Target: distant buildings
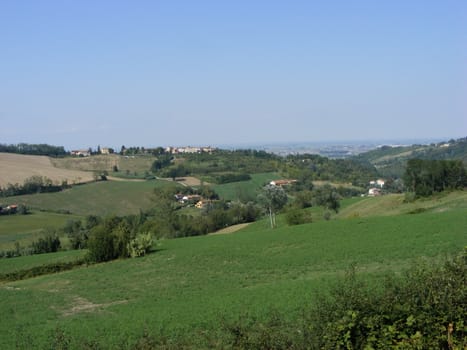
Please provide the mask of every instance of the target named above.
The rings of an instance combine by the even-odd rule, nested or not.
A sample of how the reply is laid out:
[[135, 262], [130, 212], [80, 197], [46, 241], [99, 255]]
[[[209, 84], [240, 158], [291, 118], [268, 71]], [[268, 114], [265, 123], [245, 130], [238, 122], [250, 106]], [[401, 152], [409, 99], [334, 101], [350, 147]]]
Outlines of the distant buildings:
[[73, 150], [69, 153], [73, 156], [86, 157], [87, 157], [91, 155], [91, 150], [87, 149], [89, 150]]
[[217, 149], [210, 146], [204, 147], [197, 147], [187, 146], [185, 147], [167, 147], [165, 148], [165, 152], [171, 154], [182, 154], [187, 153], [185, 154], [203, 153], [207, 153], [211, 154], [212, 152], [216, 150]]

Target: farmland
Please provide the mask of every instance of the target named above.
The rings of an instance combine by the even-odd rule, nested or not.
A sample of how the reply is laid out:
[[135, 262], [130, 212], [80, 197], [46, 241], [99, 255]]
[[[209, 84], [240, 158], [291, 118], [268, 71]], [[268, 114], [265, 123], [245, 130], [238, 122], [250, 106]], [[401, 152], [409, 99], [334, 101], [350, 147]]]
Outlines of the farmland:
[[[313, 301], [313, 291], [325, 289], [353, 263], [357, 263], [359, 274], [372, 281], [378, 281], [387, 273], [399, 273], [408, 268], [413, 261], [423, 258], [439, 260], [460, 250], [466, 243], [465, 229], [467, 221], [464, 208], [434, 213], [325, 221], [291, 227], [282, 226], [274, 230], [264, 229], [251, 225], [234, 234], [158, 241], [157, 251], [143, 258], [117, 261], [12, 283], [4, 283], [0, 288], [0, 311], [4, 316], [1, 321], [2, 345], [5, 349], [19, 343], [19, 348], [26, 347], [25, 339], [36, 348], [47, 347], [58, 328], [71, 339], [73, 348], [84, 342], [96, 341], [104, 348], [131, 347], [146, 331], [155, 336], [188, 341], [194, 347], [205, 347], [208, 340], [222, 334], [218, 326], [222, 318], [235, 319], [247, 313], [261, 319], [271, 310], [277, 310], [293, 319], [300, 314], [301, 307]], [[11, 259], [23, 267], [23, 258]]]
[[16, 242], [22, 245], [26, 245], [39, 236], [42, 230], [48, 228], [56, 228], [61, 227], [70, 219], [76, 219], [78, 216], [47, 212], [35, 211], [27, 215], [20, 215], [0, 216], [0, 250], [4, 250], [13, 249]]
[[146, 209], [150, 207], [151, 203], [152, 190], [156, 187], [167, 185], [168, 181], [157, 181], [107, 181], [95, 182], [85, 185], [75, 186], [67, 190], [55, 193], [46, 193], [27, 195], [22, 195], [4, 199], [5, 202], [12, 201], [16, 203], [24, 204], [34, 209], [41, 209], [55, 211], [67, 211], [73, 214], [82, 215], [117, 215], [134, 214], [138, 213], [140, 209]]
[[61, 169], [56, 168], [52, 163], [50, 158], [45, 156], [37, 156], [23, 155], [8, 153], [0, 153], [0, 187], [4, 187], [9, 184], [21, 184], [28, 178], [35, 175], [46, 177], [52, 180], [55, 184], [59, 184], [66, 180], [69, 184], [93, 181], [94, 177], [92, 173], [79, 170]]
[[[91, 157], [86, 157], [78, 158], [74, 157], [60, 158], [55, 158], [51, 160], [55, 168], [81, 171], [98, 172], [108, 171], [112, 176], [130, 176], [143, 177], [149, 170], [155, 158], [149, 155], [131, 156], [121, 156], [117, 154], [111, 154], [107, 155], [95, 155]], [[111, 172], [116, 166], [119, 172]]]

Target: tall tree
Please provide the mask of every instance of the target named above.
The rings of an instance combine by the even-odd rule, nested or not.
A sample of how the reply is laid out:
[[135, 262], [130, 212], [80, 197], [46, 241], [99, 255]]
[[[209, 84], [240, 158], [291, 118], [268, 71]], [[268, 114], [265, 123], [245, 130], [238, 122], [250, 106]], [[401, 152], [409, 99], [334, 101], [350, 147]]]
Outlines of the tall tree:
[[288, 198], [286, 193], [282, 187], [278, 186], [270, 185], [266, 185], [263, 189], [261, 194], [258, 196], [258, 200], [263, 206], [266, 210], [269, 216], [271, 228], [276, 227], [276, 214], [279, 210], [283, 208], [287, 202]]

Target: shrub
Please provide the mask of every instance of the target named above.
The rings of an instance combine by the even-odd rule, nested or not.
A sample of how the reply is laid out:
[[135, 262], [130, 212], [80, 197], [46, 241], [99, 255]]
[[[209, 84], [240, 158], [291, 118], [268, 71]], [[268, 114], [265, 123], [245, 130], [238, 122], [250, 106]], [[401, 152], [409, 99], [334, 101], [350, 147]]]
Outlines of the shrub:
[[312, 348], [327, 349], [339, 348], [344, 349], [461, 349], [467, 346], [466, 320], [467, 300], [467, 253], [447, 262], [444, 266], [431, 266], [423, 264], [411, 269], [401, 278], [388, 278], [383, 289], [379, 291], [372, 289], [357, 278], [354, 269], [349, 272], [346, 279], [333, 288], [329, 295], [318, 297], [319, 302], [309, 311], [308, 318], [310, 342]]
[[61, 245], [60, 239], [58, 237], [55, 233], [47, 233], [45, 237], [39, 238], [39, 240], [32, 243], [32, 248], [33, 254], [39, 254], [46, 253], [57, 252]]
[[286, 216], [285, 214], [287, 224], [290, 225], [298, 225], [312, 222], [311, 214], [303, 210], [297, 209], [293, 209], [288, 211], [287, 210]]
[[118, 258], [118, 253], [115, 249], [115, 236], [111, 232], [107, 232], [103, 226], [98, 226], [93, 229], [89, 239], [87, 243], [88, 250], [87, 259], [91, 262], [103, 262], [112, 260]]
[[147, 232], [146, 233], [142, 233], [138, 234], [135, 238], [130, 241], [127, 246], [127, 250], [131, 258], [143, 256], [148, 252], [149, 252], [152, 246], [153, 242], [151, 233]]

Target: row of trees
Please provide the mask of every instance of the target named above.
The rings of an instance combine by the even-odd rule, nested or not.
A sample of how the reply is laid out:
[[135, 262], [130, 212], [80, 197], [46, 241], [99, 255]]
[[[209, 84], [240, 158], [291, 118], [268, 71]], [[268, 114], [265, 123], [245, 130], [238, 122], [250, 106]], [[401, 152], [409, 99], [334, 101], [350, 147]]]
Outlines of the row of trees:
[[467, 174], [463, 163], [459, 160], [432, 160], [412, 159], [407, 161], [406, 171], [403, 178], [406, 188], [417, 196], [428, 196], [441, 191], [456, 189], [461, 189], [467, 186]]
[[0, 197], [6, 197], [27, 194], [41, 193], [48, 192], [57, 192], [69, 187], [68, 183], [64, 180], [61, 185], [54, 184], [52, 180], [44, 176], [35, 175], [26, 179], [22, 185], [16, 184], [9, 184], [3, 188], [0, 187]]
[[21, 143], [17, 144], [0, 144], [0, 152], [12, 153], [32, 155], [42, 155], [54, 157], [64, 156], [68, 155], [63, 146], [56, 146], [45, 144], [34, 144]]

